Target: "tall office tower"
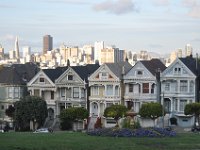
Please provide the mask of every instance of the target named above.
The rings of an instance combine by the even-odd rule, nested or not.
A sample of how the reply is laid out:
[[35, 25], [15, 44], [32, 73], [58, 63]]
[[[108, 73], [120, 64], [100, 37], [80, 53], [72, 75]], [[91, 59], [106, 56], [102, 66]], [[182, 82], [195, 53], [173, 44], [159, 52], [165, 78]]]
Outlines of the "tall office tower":
[[187, 44], [185, 47], [185, 56], [189, 56], [192, 55], [193, 48], [192, 47], [190, 44]]
[[0, 43], [0, 59], [4, 59], [4, 49]]
[[46, 51], [51, 51], [53, 48], [53, 37], [52, 37], [49, 35], [45, 35], [43, 38], [43, 54], [46, 54], [48, 52]]
[[18, 37], [16, 37], [15, 44], [15, 55], [16, 59], [19, 59], [20, 58], [19, 51]]
[[16, 51], [14, 50], [10, 50], [9, 53], [9, 58], [11, 59], [15, 59], [16, 57]]
[[178, 58], [182, 58], [182, 49], [180, 48], [178, 49], [177, 50], [177, 56]]
[[98, 41], [94, 43], [94, 59], [97, 60], [101, 59], [101, 55], [100, 54], [102, 49], [104, 49], [104, 41]]
[[24, 63], [32, 61], [31, 60], [31, 47], [27, 46], [23, 47], [23, 59]]
[[99, 64], [110, 63], [114, 63], [122, 61], [124, 61], [124, 54], [125, 56], [124, 52], [126, 51], [122, 50], [119, 50], [119, 48], [114, 48], [108, 47], [110, 48], [105, 48], [100, 50], [100, 54], [101, 58], [99, 58]]

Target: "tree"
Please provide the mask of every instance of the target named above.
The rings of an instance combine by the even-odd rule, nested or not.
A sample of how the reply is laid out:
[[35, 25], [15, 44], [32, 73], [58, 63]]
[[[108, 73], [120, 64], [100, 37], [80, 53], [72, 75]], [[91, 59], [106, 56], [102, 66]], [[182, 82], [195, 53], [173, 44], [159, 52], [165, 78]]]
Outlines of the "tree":
[[200, 121], [199, 119], [200, 113], [200, 103], [189, 103], [191, 104], [186, 104], [185, 108], [184, 109], [184, 114], [187, 115], [194, 115], [195, 116], [194, 125], [196, 128], [196, 123], [197, 121], [199, 125]]
[[139, 111], [139, 115], [144, 118], [149, 118], [153, 120], [154, 122], [154, 127], [155, 125], [155, 120], [159, 117], [163, 115], [163, 109], [161, 104], [152, 102], [151, 103], [147, 103], [143, 104], [142, 105]]
[[5, 110], [5, 114], [9, 117], [13, 119], [14, 115], [15, 109], [13, 105], [9, 105], [9, 107]]
[[119, 118], [124, 116], [128, 110], [129, 109], [122, 105], [113, 105], [111, 106], [106, 108], [104, 112], [104, 116], [106, 117], [110, 117], [114, 118], [117, 124], [118, 127], [118, 122]]
[[86, 118], [88, 118], [89, 114], [89, 113], [85, 108], [79, 107], [70, 107], [72, 108], [65, 109], [62, 111], [61, 112], [59, 118], [60, 116], [61, 124], [61, 129], [66, 130], [71, 128], [72, 127], [72, 123], [75, 121], [82, 120]]
[[30, 130], [30, 122], [32, 121], [34, 124], [34, 129], [37, 122], [38, 126], [42, 126], [47, 116], [47, 108], [46, 101], [44, 101], [41, 97], [33, 96], [28, 96], [26, 97], [25, 97], [19, 101], [15, 102], [14, 105], [15, 109], [14, 120], [17, 126], [20, 130]]

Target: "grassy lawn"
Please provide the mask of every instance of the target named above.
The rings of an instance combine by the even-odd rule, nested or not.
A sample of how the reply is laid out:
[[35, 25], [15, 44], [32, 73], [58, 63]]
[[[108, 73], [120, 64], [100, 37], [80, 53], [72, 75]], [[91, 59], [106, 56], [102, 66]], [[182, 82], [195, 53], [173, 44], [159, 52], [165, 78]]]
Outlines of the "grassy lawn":
[[0, 150], [152, 150], [191, 150], [195, 150], [200, 149], [200, 134], [189, 133], [185, 134], [179, 134], [175, 137], [171, 138], [127, 138], [102, 137], [90, 136], [84, 133], [57, 132], [52, 134], [48, 133], [37, 133], [39, 134], [31, 133], [19, 133], [12, 132], [8, 133], [0, 133]]

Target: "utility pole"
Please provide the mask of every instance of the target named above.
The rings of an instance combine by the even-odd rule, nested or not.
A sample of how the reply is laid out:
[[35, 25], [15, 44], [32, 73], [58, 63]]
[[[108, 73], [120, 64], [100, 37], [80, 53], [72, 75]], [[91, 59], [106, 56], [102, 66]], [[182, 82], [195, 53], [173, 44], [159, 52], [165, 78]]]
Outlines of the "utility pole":
[[165, 110], [164, 106], [165, 108], [164, 103], [164, 91], [163, 93], [163, 104], [162, 109], [163, 121], [163, 129], [164, 127], [164, 119], [165, 113], [164, 108]]

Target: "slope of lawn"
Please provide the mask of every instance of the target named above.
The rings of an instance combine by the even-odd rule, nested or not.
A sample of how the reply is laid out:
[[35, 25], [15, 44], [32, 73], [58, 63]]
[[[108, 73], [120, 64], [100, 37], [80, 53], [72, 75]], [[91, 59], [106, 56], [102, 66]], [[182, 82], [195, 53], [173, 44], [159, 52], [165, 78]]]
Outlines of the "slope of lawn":
[[0, 150], [152, 150], [159, 150], [182, 149], [187, 150], [196, 149], [200, 149], [200, 134], [196, 133], [189, 133], [179, 134], [175, 137], [150, 138], [149, 137], [143, 138], [131, 138], [113, 137], [109, 137], [91, 136], [84, 133], [76, 132], [68, 132], [46, 133], [37, 133], [23, 132], [25, 133], [19, 132], [10, 132], [8, 133], [0, 133]]

